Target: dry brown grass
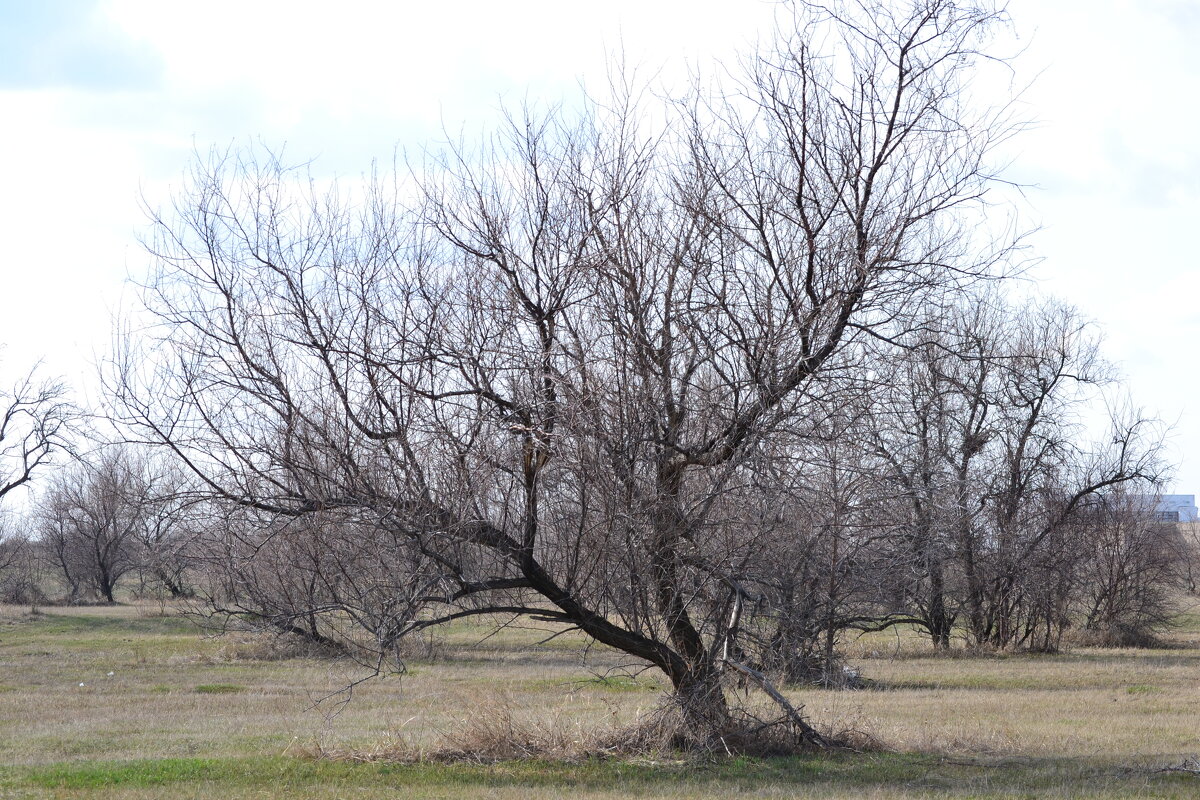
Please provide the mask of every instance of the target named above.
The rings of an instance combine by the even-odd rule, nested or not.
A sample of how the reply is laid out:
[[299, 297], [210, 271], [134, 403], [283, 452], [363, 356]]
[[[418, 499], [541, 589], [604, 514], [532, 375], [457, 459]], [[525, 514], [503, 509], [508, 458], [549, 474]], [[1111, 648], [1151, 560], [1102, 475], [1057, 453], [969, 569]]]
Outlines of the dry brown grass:
[[[662, 681], [649, 673], [624, 672], [620, 657], [567, 635], [538, 646], [546, 630], [458, 625], [432, 641], [405, 676], [358, 683], [349, 699], [338, 691], [365, 674], [351, 663], [320, 658], [250, 635], [208, 639], [177, 618], [158, 616], [153, 606], [58, 609], [30, 618], [23, 609], [0, 609], [0, 763], [24, 765], [87, 764], [133, 759], [331, 756], [367, 762], [419, 762], [437, 758], [491, 762], [533, 757], [579, 762], [612, 746], [612, 737], [650, 719], [661, 702]], [[859, 692], [795, 688], [787, 692], [823, 729], [946, 765], [967, 764], [958, 796], [978, 796], [976, 770], [1023, 770], [1022, 786], [1060, 785], [1086, 773], [1093, 788], [1129, 766], [1162, 766], [1200, 752], [1200, 625], [1192, 618], [1171, 649], [1079, 649], [1059, 655], [934, 655], [915, 637], [869, 636], [850, 646], [852, 660], [873, 687]], [[848, 793], [812, 788], [812, 797], [929, 797], [898, 786], [864, 785]], [[756, 796], [792, 796], [774, 783], [756, 788]], [[711, 796], [697, 791], [658, 789], [654, 796]], [[495, 788], [482, 796], [523, 796], [520, 788]], [[1037, 796], [1091, 796], [1056, 789]], [[1123, 777], [1107, 796], [1125, 796]], [[617, 789], [587, 796], [627, 796]]]
[[320, 739], [298, 746], [290, 751], [309, 758], [352, 761], [366, 763], [400, 763], [407, 764], [431, 762], [488, 764], [521, 759], [538, 759], [576, 762], [615, 751], [608, 742], [625, 729], [602, 723], [586, 725], [576, 718], [567, 718], [561, 713], [547, 715], [543, 709], [518, 709], [506, 698], [490, 705], [478, 708], [475, 713], [438, 732], [434, 738], [424, 740], [404, 732], [393, 732], [366, 748], [329, 744]]
[[[231, 639], [203, 637], [181, 620], [152, 616], [145, 607], [56, 609], [31, 620], [22, 609], [0, 608], [0, 763], [47, 763], [70, 759], [166, 757], [280, 752], [295, 742], [323, 742], [327, 746], [365, 749], [402, 734], [418, 748], [427, 748], [478, 716], [479, 710], [506, 705], [587, 727], [630, 721], [659, 700], [655, 684], [623, 683], [618, 687], [595, 680], [594, 670], [616, 667], [619, 662], [606, 654], [584, 667], [584, 653], [557, 640], [548, 647], [530, 648], [530, 632], [506, 631], [476, 646], [491, 629], [464, 627], [454, 630], [445, 655], [432, 662], [413, 662], [405, 676], [363, 681], [347, 692], [346, 687], [369, 673], [348, 661], [298, 657], [280, 658], [274, 642], [240, 634]], [[236, 695], [196, 693], [196, 686], [234, 685], [244, 689]]]
[[942, 754], [990, 754], [1003, 756], [1093, 758], [1129, 763], [1178, 759], [1200, 750], [1200, 730], [1195, 709], [1200, 708], [1200, 629], [1188, 616], [1185, 627], [1168, 635], [1166, 645], [1153, 649], [1077, 647], [1061, 654], [973, 654], [960, 650], [943, 656], [930, 653], [926, 644], [915, 636], [868, 637], [853, 646], [861, 670], [875, 688], [862, 692], [803, 692], [810, 713], [831, 725], [835, 720], [859, 718], [885, 745], [898, 750]]

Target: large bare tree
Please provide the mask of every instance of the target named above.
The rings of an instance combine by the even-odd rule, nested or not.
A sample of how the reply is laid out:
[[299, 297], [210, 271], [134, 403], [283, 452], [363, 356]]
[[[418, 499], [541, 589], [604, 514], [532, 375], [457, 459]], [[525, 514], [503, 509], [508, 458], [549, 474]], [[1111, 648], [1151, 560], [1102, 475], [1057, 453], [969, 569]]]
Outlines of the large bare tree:
[[401, 538], [437, 575], [413, 600], [428, 609], [377, 635], [381, 647], [421, 627], [471, 614], [517, 614], [560, 623], [659, 668], [670, 679], [691, 735], [706, 742], [734, 727], [721, 676], [729, 670], [760, 683], [780, 701], [802, 738], [821, 739], [755, 668], [746, 629], [750, 575], [772, 539], [790, 534], [778, 525], [761, 525], [764, 460], [793, 458], [791, 443], [815, 431], [832, 397], [870, 376], [867, 341], [895, 336], [919, 306], [1000, 271], [1009, 243], [975, 249], [972, 232], [992, 175], [989, 154], [1012, 130], [1005, 109], [991, 109], [966, 92], [999, 13], [946, 0], [918, 0], [897, 11], [891, 3], [798, 4], [774, 43], [725, 84], [700, 86], [676, 105], [644, 106], [624, 87], [575, 116], [562, 111], [516, 114], [477, 146], [455, 145], [404, 180], [370, 179], [360, 194], [345, 186], [327, 191], [267, 153], [227, 153], [199, 159], [172, 209], [156, 214], [148, 247], [156, 266], [143, 297], [157, 324], [128, 340], [112, 377], [123, 423], [182, 459], [215, 497], [268, 516], [297, 518], [335, 513], [347, 524]]

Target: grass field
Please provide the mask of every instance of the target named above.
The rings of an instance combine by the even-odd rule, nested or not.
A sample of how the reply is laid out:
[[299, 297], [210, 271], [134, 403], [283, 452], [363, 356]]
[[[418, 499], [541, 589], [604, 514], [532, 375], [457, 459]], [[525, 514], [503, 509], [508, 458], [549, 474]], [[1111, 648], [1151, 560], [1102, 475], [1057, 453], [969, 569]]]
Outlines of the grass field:
[[880, 634], [851, 644], [847, 650], [873, 688], [862, 691], [793, 690], [791, 694], [822, 726], [874, 736], [881, 750], [783, 759], [522, 761], [486, 765], [369, 763], [314, 757], [318, 753], [379, 753], [403, 741], [408, 749], [443, 746], [462, 732], [511, 721], [563, 735], [632, 722], [655, 707], [662, 687], [652, 675], [625, 672], [616, 656], [564, 635], [539, 645], [545, 631], [458, 625], [410, 660], [406, 676], [359, 683], [348, 701], [343, 688], [364, 674], [351, 664], [282, 651], [273, 641], [242, 636], [206, 637], [188, 622], [153, 607], [117, 606], [49, 610], [36, 616], [14, 607], [0, 610], [0, 798], [432, 798], [811, 797], [829, 798], [1004, 797], [1200, 798], [1200, 776], [1156, 771], [1200, 752], [1200, 617], [1188, 617], [1171, 648], [1151, 650], [1079, 650], [1055, 656], [934, 657], [915, 639]]

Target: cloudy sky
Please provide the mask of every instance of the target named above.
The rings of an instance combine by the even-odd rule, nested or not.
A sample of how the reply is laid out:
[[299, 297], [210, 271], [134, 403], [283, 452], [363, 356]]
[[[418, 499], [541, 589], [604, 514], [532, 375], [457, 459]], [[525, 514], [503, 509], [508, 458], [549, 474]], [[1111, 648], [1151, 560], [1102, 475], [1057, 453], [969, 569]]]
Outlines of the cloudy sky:
[[[136, 238], [145, 225], [139, 198], [158, 205], [178, 182], [193, 150], [259, 139], [298, 160], [314, 158], [321, 173], [355, 176], [399, 149], [417, 149], [444, 130], [479, 129], [505, 100], [571, 98], [581, 81], [600, 79], [606, 52], [622, 49], [626, 58], [669, 83], [689, 64], [730, 57], [772, 21], [773, 7], [762, 0], [502, 0], [360, 2], [125, 0], [0, 0], [0, 345], [0, 382], [7, 383], [37, 360], [87, 393], [95, 391], [94, 364], [109, 346], [112, 316], [132, 299], [124, 281], [147, 265]], [[1019, 209], [1028, 224], [1042, 226], [1033, 243], [1043, 260], [1033, 274], [1044, 290], [1065, 297], [1103, 326], [1107, 354], [1127, 376], [1136, 401], [1176, 426], [1171, 449], [1181, 465], [1175, 489], [1200, 495], [1200, 405], [1196, 347], [1200, 337], [1200, 101], [1200, 3], [1195, 0], [1014, 0], [1008, 5], [1023, 53], [1017, 61], [1018, 79], [1034, 81], [1023, 98], [1037, 126], [1013, 144], [1009, 177], [1030, 186]]]

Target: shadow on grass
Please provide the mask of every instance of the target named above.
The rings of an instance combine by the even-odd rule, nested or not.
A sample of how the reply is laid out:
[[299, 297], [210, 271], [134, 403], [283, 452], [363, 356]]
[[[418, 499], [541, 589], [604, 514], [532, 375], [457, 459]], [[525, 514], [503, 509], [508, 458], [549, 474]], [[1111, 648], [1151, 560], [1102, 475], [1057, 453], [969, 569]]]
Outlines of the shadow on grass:
[[199, 635], [200, 631], [192, 621], [177, 615], [133, 616], [109, 616], [78, 614], [59, 614], [51, 612], [40, 612], [35, 615], [28, 615], [10, 624], [6, 631], [9, 639], [17, 637], [26, 638], [45, 636], [65, 636], [84, 635], [95, 636]]
[[308, 760], [286, 757], [216, 759], [204, 758], [74, 763], [0, 769], [0, 797], [9, 789], [57, 790], [53, 796], [86, 796], [96, 794], [119, 796], [124, 790], [162, 789], [154, 796], [230, 797], [267, 789], [274, 797], [334, 786], [363, 797], [386, 796], [401, 789], [403, 796], [420, 796], [422, 790], [455, 789], [453, 796], [483, 797], [498, 789], [530, 790], [521, 797], [558, 796], [565, 790], [646, 797], [725, 797], [742, 794], [801, 797], [854, 797], [870, 794], [899, 797], [995, 798], [1012, 796], [1185, 798], [1200, 794], [1200, 777], [1129, 770], [1112, 765], [1076, 760], [1029, 759], [994, 761], [967, 758], [949, 759], [923, 754], [825, 754], [790, 758], [701, 761], [597, 760], [577, 763], [522, 761], [483, 765], [422, 763], [409, 765]]

